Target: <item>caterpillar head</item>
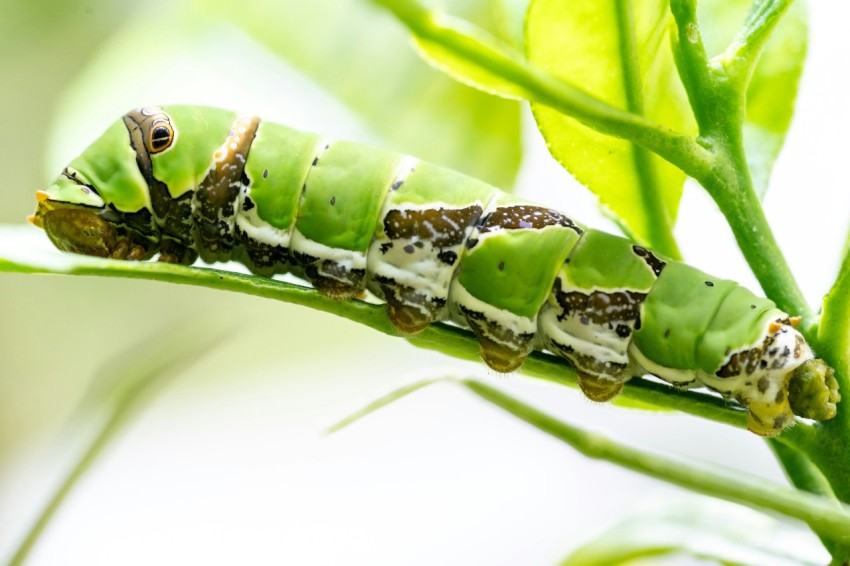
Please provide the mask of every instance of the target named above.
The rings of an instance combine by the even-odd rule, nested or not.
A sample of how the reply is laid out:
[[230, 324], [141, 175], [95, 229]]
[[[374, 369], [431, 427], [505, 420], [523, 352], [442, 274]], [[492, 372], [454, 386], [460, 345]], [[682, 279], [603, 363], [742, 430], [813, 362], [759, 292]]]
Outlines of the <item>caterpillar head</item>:
[[165, 151], [173, 142], [175, 135], [168, 116], [159, 108], [146, 108], [131, 112], [115, 122], [93, 143], [65, 168], [48, 188], [37, 192], [37, 209], [28, 219], [31, 223], [44, 229], [52, 242], [61, 250], [95, 256], [140, 259], [150, 257], [155, 252], [156, 228], [152, 217], [148, 181], [142, 173], [145, 169], [142, 162], [146, 156], [149, 166], [150, 154]]
[[816, 358], [804, 338], [795, 327], [798, 320], [784, 318], [770, 322], [762, 344], [746, 352], [746, 363], [741, 364], [742, 371], [746, 372], [752, 385], [737, 395], [750, 409], [748, 427], [751, 431], [764, 436], [772, 436], [792, 425], [794, 416], [818, 420], [826, 420], [835, 416], [836, 404], [840, 399], [833, 370], [822, 360]]

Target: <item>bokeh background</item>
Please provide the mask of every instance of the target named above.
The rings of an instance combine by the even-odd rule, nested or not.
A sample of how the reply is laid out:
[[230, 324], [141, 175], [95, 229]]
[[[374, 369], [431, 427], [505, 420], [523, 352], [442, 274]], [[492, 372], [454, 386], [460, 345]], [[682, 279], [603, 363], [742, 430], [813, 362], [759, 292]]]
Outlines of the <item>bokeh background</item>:
[[[448, 383], [423, 390], [330, 437], [323, 429], [379, 396], [418, 379], [444, 376], [481, 377], [559, 416], [626, 441], [784, 481], [765, 444], [751, 434], [673, 414], [650, 414], [587, 402], [578, 392], [517, 376], [497, 376], [479, 364], [458, 362], [305, 308], [210, 290], [142, 281], [6, 274], [0, 276], [0, 560], [17, 544], [104, 417], [97, 392], [114, 368], [168, 340], [188, 344], [212, 325], [228, 334], [159, 390], [79, 484], [33, 551], [31, 564], [281, 564], [553, 564], [578, 545], [624, 518], [674, 503], [701, 513], [706, 501], [665, 484], [586, 459]], [[571, 213], [591, 226], [614, 229], [590, 196], [550, 159], [525, 107], [486, 97], [446, 80], [417, 60], [400, 25], [365, 1], [270, 2], [85, 0], [72, 2], [0, 0], [0, 197], [0, 223], [21, 224], [34, 207], [33, 193], [111, 122], [132, 106], [163, 103], [211, 104], [255, 111], [266, 117], [333, 136], [379, 144], [450, 165]], [[799, 107], [764, 206], [807, 297], [816, 305], [830, 285], [846, 236], [850, 196], [846, 181], [848, 61], [844, 25], [850, 15], [847, 4], [835, 1], [813, 5], [809, 61], [801, 87]], [[688, 186], [676, 232], [688, 260], [703, 269], [757, 287], [713, 204], [694, 186]], [[471, 0], [451, 3], [451, 11], [474, 18], [505, 37], [515, 37], [510, 1], [504, 14]], [[799, 527], [800, 548], [817, 550], [817, 541]], [[731, 504], [716, 512], [753, 519]]]

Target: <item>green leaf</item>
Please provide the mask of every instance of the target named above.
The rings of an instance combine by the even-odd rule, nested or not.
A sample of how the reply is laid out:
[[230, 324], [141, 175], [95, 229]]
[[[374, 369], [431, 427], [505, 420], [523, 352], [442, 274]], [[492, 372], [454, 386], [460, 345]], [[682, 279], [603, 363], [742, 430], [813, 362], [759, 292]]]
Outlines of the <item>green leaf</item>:
[[326, 429], [326, 434], [331, 434], [339, 431], [375, 412], [403, 398], [424, 388], [439, 382], [452, 379], [447, 377], [445, 378], [427, 379], [418, 381], [409, 385], [396, 389], [388, 394], [377, 399], [350, 415], [333, 424]]
[[415, 44], [421, 56], [433, 66], [458, 81], [492, 95], [519, 100], [531, 98], [535, 96], [521, 84], [514, 82], [512, 77], [494, 71], [480, 64], [485, 55], [499, 62], [499, 67], [507, 68], [524, 64], [524, 57], [509, 45], [485, 30], [464, 20], [448, 15], [436, 12], [429, 14], [423, 19], [435, 28], [440, 28], [440, 41], [433, 41], [422, 35], [414, 35]]
[[704, 499], [690, 499], [678, 501], [662, 501], [638, 510], [632, 515], [605, 530], [579, 547], [562, 562], [562, 566], [599, 566], [625, 563], [647, 557], [680, 557], [685, 555], [714, 563], [726, 564], [790, 566], [823, 564], [828, 561], [828, 557], [815, 539], [803, 531], [766, 515], [741, 507]]
[[[559, 78], [581, 86], [592, 95], [614, 106], [651, 119], [676, 131], [693, 132], [694, 126], [684, 89], [679, 81], [671, 50], [670, 37], [673, 24], [666, 2], [659, 0], [585, 0], [566, 2], [555, 0], [533, 0], [527, 18], [527, 53], [531, 62]], [[575, 177], [594, 192], [635, 238], [672, 257], [679, 255], [672, 233], [685, 176], [683, 172], [655, 155], [628, 142], [601, 134], [545, 106], [536, 104], [532, 106], [539, 127], [553, 156]]]
[[[424, 159], [459, 170], [505, 188], [512, 186], [520, 161], [519, 105], [512, 101], [492, 97], [451, 80], [423, 63], [410, 47], [408, 33], [382, 11], [362, 0], [312, 0], [308, 2], [282, 2], [274, 0], [240, 3], [223, 0], [196, 0], [193, 4], [198, 14], [213, 15], [240, 26], [247, 33], [304, 73], [352, 109], [383, 138], [390, 149], [413, 154]], [[454, 10], [500, 32], [504, 21], [492, 15], [492, 0], [467, 0], [451, 5]]]
[[516, 48], [522, 44], [521, 35], [517, 36], [519, 23], [517, 11], [524, 0], [516, 0], [496, 11], [502, 24], [497, 28], [503, 31], [499, 34], [470, 21], [423, 5], [417, 0], [372, 0], [376, 4], [382, 6], [393, 13], [410, 31], [419, 55], [433, 67], [459, 82], [489, 94], [510, 99], [532, 99], [540, 93], [528, 84], [534, 70], [527, 67], [527, 62], [523, 54]]
[[[792, 3], [771, 35], [754, 70], [747, 92], [746, 117], [744, 124], [744, 143], [754, 187], [759, 196], [763, 198], [767, 190], [773, 166], [783, 145], [792, 118], [800, 80], [807, 53], [809, 27], [807, 2], [798, 1]], [[706, 0], [699, 3], [698, 13], [700, 21], [711, 25], [700, 26], [708, 54], [713, 55], [722, 52], [731, 41], [746, 16], [751, 4], [749, 0]]]
[[[661, 156], [698, 180], [714, 174], [714, 155], [691, 135], [672, 130], [642, 115], [614, 106], [567, 81], [561, 79], [532, 64], [508, 44], [474, 25], [427, 9], [416, 0], [372, 0], [390, 11], [409, 28], [420, 43], [426, 44], [437, 59], [428, 58], [436, 65], [457, 78], [488, 92], [493, 92], [508, 97], [521, 97], [555, 109], [605, 134], [632, 141], [637, 145]], [[673, 239], [668, 226], [661, 226], [658, 232], [669, 240]], [[675, 250], [675, 242], [670, 240], [668, 247]]]
[[755, 190], [762, 198], [767, 190], [773, 166], [783, 145], [793, 115], [795, 102], [807, 52], [808, 28], [808, 11], [805, 1], [793, 2], [773, 33], [755, 69], [747, 94], [747, 115], [744, 127], [744, 143]]

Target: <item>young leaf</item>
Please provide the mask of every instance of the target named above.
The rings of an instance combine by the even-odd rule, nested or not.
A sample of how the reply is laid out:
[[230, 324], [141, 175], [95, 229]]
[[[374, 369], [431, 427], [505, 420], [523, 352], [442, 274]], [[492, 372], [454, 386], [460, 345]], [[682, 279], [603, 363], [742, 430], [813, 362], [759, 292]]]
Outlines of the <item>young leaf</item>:
[[623, 563], [651, 556], [674, 558], [685, 555], [713, 563], [726, 564], [790, 566], [824, 564], [829, 560], [815, 538], [802, 531], [766, 515], [741, 507], [704, 499], [689, 499], [675, 502], [665, 501], [639, 509], [632, 515], [605, 530], [579, 547], [562, 562], [562, 566], [598, 566]]
[[437, 378], [435, 379], [426, 379], [416, 382], [395, 390], [384, 396], [377, 399], [348, 416], [333, 424], [326, 429], [326, 434], [332, 434], [337, 432], [364, 418], [390, 404], [433, 384], [450, 379], [451, 378]]
[[536, 70], [528, 67], [524, 56], [516, 47], [517, 41], [509, 36], [505, 39], [470, 21], [436, 10], [429, 9], [415, 0], [372, 0], [389, 10], [409, 29], [421, 57], [432, 66], [458, 81], [490, 94], [509, 99], [533, 99], [539, 94], [529, 82], [540, 82], [541, 77], [536, 74]]
[[[687, 132], [695, 130], [685, 93], [679, 81], [670, 46], [671, 17], [666, 3], [658, 0], [639, 0], [633, 3], [622, 0], [560, 2], [556, 0], [533, 0], [527, 18], [527, 53], [531, 62], [558, 77], [581, 86], [591, 94], [616, 107], [645, 116], [674, 130]], [[685, 176], [682, 171], [632, 143], [601, 134], [547, 107], [533, 104], [534, 115], [553, 155], [571, 174], [593, 191], [636, 238], [671, 256], [679, 256], [672, 233]]]
[[[798, 1], [791, 4], [772, 33], [754, 70], [747, 93], [746, 116], [744, 124], [744, 143], [754, 188], [761, 198], [766, 193], [774, 163], [782, 147], [792, 118], [800, 80], [807, 52], [808, 36], [808, 8], [806, 2]], [[700, 27], [709, 56], [721, 53], [731, 41], [744, 20], [751, 2], [739, 0], [707, 0], [699, 3], [699, 21], [707, 24]]]

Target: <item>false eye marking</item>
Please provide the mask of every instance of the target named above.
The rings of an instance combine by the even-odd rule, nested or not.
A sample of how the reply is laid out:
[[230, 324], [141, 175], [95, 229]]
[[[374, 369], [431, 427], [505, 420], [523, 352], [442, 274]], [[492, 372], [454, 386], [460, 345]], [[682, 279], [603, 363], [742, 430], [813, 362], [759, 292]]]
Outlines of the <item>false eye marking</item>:
[[172, 147], [176, 139], [177, 135], [169, 115], [159, 107], [145, 107], [128, 112], [124, 117], [124, 121], [130, 133], [134, 148], [138, 151], [143, 147], [149, 160], [150, 155], [160, 153]]
[[149, 151], [154, 154], [159, 153], [170, 147], [173, 142], [174, 136], [173, 128], [169, 122], [162, 122], [155, 125], [155, 127], [150, 131], [148, 143]]

